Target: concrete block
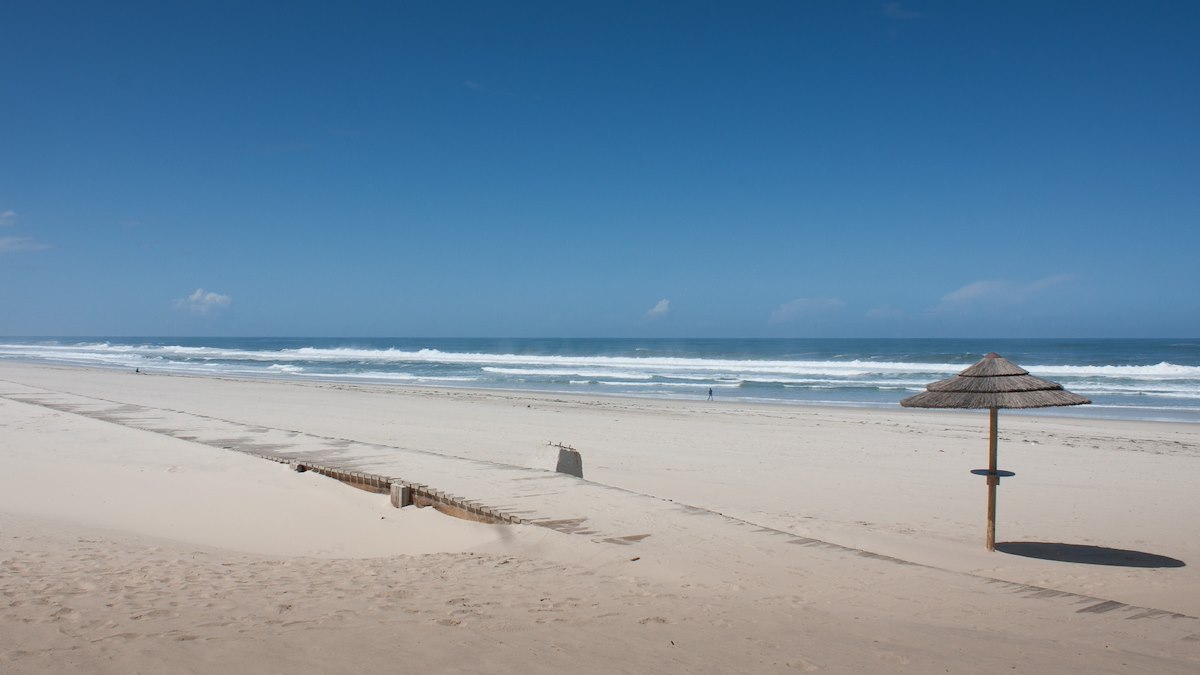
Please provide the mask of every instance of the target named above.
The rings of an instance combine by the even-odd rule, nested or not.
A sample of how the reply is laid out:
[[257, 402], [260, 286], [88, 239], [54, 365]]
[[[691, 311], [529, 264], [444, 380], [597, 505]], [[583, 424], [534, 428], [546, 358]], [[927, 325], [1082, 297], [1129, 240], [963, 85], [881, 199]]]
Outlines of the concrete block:
[[410, 487], [404, 484], [397, 482], [392, 482], [390, 488], [390, 497], [392, 506], [396, 508], [402, 508], [406, 506], [412, 505], [413, 501], [412, 496], [412, 491]]
[[559, 446], [559, 450], [556, 471], [560, 473], [565, 473], [579, 478], [583, 478], [583, 472], [581, 454], [576, 450], [571, 448]]

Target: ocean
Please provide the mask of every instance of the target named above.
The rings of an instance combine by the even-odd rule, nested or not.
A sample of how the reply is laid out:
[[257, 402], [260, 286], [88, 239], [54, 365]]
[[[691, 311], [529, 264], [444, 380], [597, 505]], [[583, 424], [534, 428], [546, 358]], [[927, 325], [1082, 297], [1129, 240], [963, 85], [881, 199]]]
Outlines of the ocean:
[[779, 404], [891, 407], [932, 381], [949, 377], [993, 350], [1039, 377], [1059, 382], [1069, 390], [1092, 399], [1093, 405], [1036, 411], [1041, 414], [1200, 423], [1200, 339], [705, 339], [297, 338], [0, 338], [0, 359], [179, 374], [320, 381], [343, 381], [703, 400], [712, 389], [715, 399]]

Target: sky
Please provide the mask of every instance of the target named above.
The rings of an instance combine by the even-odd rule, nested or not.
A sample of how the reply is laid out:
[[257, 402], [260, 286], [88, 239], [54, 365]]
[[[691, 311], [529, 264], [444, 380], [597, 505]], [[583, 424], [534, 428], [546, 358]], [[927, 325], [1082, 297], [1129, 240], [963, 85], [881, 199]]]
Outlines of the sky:
[[944, 2], [924, 1], [570, 2], [61, 2], [0, 3], [0, 336], [981, 337], [1200, 337], [1200, 2]]

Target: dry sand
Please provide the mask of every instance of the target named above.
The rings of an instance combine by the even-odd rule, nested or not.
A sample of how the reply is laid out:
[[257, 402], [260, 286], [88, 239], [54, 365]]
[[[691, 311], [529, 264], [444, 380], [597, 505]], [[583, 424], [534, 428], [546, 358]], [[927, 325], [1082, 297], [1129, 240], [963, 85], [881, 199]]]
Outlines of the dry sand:
[[[984, 481], [966, 472], [986, 462], [986, 414], [805, 408], [186, 378], [2, 363], [0, 378], [0, 672], [324, 672], [362, 668], [417, 668], [434, 672], [1067, 672], [1196, 672], [1200, 667], [1200, 503], [1192, 486], [1200, 468], [1200, 428], [1193, 426], [1001, 415], [1000, 464], [1019, 474], [1001, 485], [998, 541], [1038, 551], [1049, 559], [983, 551]], [[582, 450], [587, 481], [623, 489], [592, 509], [644, 527], [645, 539], [620, 543], [528, 525], [492, 526], [452, 519], [429, 509], [391, 509], [386, 499], [263, 460], [180, 438], [180, 430], [136, 428], [28, 402], [30, 392], [71, 394], [126, 406], [133, 414], [169, 410], [212, 427], [228, 423], [431, 453], [510, 466], [546, 467], [546, 442], [563, 441]], [[729, 523], [824, 545], [741, 544]], [[665, 530], [679, 502], [696, 512], [685, 535]], [[1107, 565], [1062, 561], [1078, 549]]]

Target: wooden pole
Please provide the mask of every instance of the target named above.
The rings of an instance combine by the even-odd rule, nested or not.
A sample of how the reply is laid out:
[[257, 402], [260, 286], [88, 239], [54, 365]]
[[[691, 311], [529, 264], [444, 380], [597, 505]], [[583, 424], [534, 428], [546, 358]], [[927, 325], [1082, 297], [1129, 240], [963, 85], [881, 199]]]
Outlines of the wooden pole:
[[998, 483], [997, 466], [998, 424], [998, 408], [990, 408], [989, 473], [987, 477], [988, 493], [986, 545], [988, 551], [995, 551], [995, 525], [996, 503], [996, 491]]

